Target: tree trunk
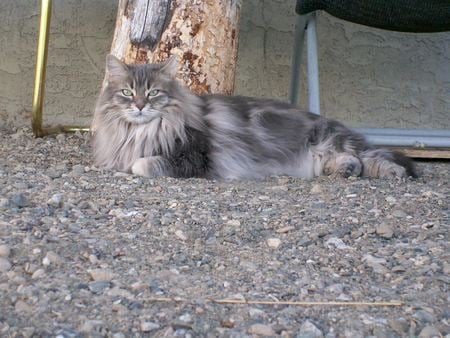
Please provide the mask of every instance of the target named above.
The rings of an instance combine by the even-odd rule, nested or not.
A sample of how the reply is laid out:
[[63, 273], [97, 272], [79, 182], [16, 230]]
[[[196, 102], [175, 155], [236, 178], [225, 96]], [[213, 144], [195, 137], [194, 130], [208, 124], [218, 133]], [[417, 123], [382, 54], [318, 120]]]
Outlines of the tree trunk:
[[118, 11], [114, 36], [112, 44], [111, 53], [127, 63], [149, 63], [165, 61], [170, 55], [177, 55], [180, 61], [179, 78], [194, 92], [198, 94], [212, 93], [233, 94], [238, 42], [238, 31], [240, 8], [240, 0], [119, 0]]

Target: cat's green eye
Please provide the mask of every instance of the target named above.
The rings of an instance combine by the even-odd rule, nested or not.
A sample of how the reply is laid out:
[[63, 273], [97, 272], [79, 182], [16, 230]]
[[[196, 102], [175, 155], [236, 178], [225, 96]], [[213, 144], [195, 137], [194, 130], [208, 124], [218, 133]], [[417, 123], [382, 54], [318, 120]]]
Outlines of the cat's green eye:
[[122, 94], [125, 96], [133, 96], [133, 94], [132, 90], [126, 89], [122, 89]]
[[159, 90], [157, 89], [153, 89], [149, 91], [148, 94], [149, 97], [153, 97], [157, 95], [159, 92]]

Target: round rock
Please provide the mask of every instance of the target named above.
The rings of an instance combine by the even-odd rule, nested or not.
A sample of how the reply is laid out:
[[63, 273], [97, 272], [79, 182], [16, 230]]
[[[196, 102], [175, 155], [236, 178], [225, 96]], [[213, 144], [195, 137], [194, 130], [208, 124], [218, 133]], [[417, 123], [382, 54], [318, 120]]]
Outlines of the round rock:
[[386, 224], [380, 224], [380, 225], [376, 227], [376, 234], [384, 238], [389, 239], [393, 237], [394, 233], [392, 227]]
[[1, 245], [0, 246], [0, 257], [8, 257], [10, 255], [10, 251], [11, 251], [9, 247], [10, 246], [8, 246], [4, 244], [3, 244]]
[[248, 333], [260, 336], [275, 336], [276, 334], [272, 327], [268, 325], [257, 323], [259, 324], [254, 324], [249, 327], [248, 332]]
[[442, 337], [438, 329], [433, 326], [425, 326], [421, 331], [419, 335], [419, 338], [437, 338]]
[[10, 197], [10, 201], [12, 202], [12, 204], [20, 208], [23, 208], [29, 206], [29, 201], [27, 197], [22, 193], [16, 193], [18, 194], [14, 194]]
[[11, 268], [11, 263], [6, 258], [2, 257], [0, 257], [0, 272], [6, 272], [10, 270]]

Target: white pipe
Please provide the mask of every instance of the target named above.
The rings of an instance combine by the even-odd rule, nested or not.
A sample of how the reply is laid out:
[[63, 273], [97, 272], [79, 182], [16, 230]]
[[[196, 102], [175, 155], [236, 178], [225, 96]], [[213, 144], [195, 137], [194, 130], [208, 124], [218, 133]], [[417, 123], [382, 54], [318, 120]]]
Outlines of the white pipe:
[[363, 134], [369, 142], [376, 145], [413, 147], [422, 148], [432, 147], [441, 148], [450, 148], [450, 130], [443, 130], [403, 129], [399, 129], [391, 128], [387, 129], [379, 128], [355, 128], [354, 130]]
[[319, 84], [318, 55], [317, 48], [316, 18], [316, 15], [314, 13], [309, 16], [307, 27], [307, 51], [308, 83], [309, 105], [309, 110], [313, 113], [320, 115], [320, 107]]

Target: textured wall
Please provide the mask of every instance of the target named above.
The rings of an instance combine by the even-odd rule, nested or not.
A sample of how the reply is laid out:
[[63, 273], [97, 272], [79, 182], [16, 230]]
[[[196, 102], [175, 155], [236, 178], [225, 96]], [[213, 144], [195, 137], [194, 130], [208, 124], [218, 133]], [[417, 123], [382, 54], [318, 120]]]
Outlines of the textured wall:
[[[109, 49], [113, 33], [116, 7], [116, 2], [111, 0], [54, 0], [53, 5], [53, 13], [50, 38], [44, 113], [44, 123], [50, 120], [53, 124], [64, 123], [79, 123], [88, 124], [91, 118], [91, 113], [102, 78], [105, 55]], [[40, 1], [26, 0], [0, 0], [0, 124], [29, 125], [31, 108], [37, 40], [37, 30], [39, 18]]]
[[[450, 33], [419, 35], [382, 31], [344, 22], [321, 13], [318, 19], [320, 80], [321, 84], [321, 108], [324, 115], [334, 117], [356, 126], [374, 126], [450, 128]], [[89, 124], [92, 108], [102, 79], [104, 56], [108, 52], [114, 27], [116, 0], [54, 0], [47, 79], [45, 109], [45, 122]], [[244, 0], [242, 10], [240, 44], [236, 84], [236, 94], [286, 99], [288, 87], [292, 48], [292, 33], [295, 16], [293, 12], [294, 0]], [[0, 124], [29, 125], [39, 13], [39, 1], [25, 0], [0, 0]], [[301, 98], [305, 97], [304, 85]]]
[[[411, 34], [385, 31], [345, 22], [320, 12], [318, 20], [319, 63], [322, 114], [348, 123], [354, 126], [379, 127], [450, 128], [450, 32], [433, 34]], [[238, 70], [236, 86], [237, 93], [254, 96], [268, 96], [287, 99], [292, 49], [292, 30], [296, 17], [292, 9], [294, 1], [276, 0], [244, 1], [242, 16]], [[306, 102], [305, 84], [302, 83], [302, 103]]]

